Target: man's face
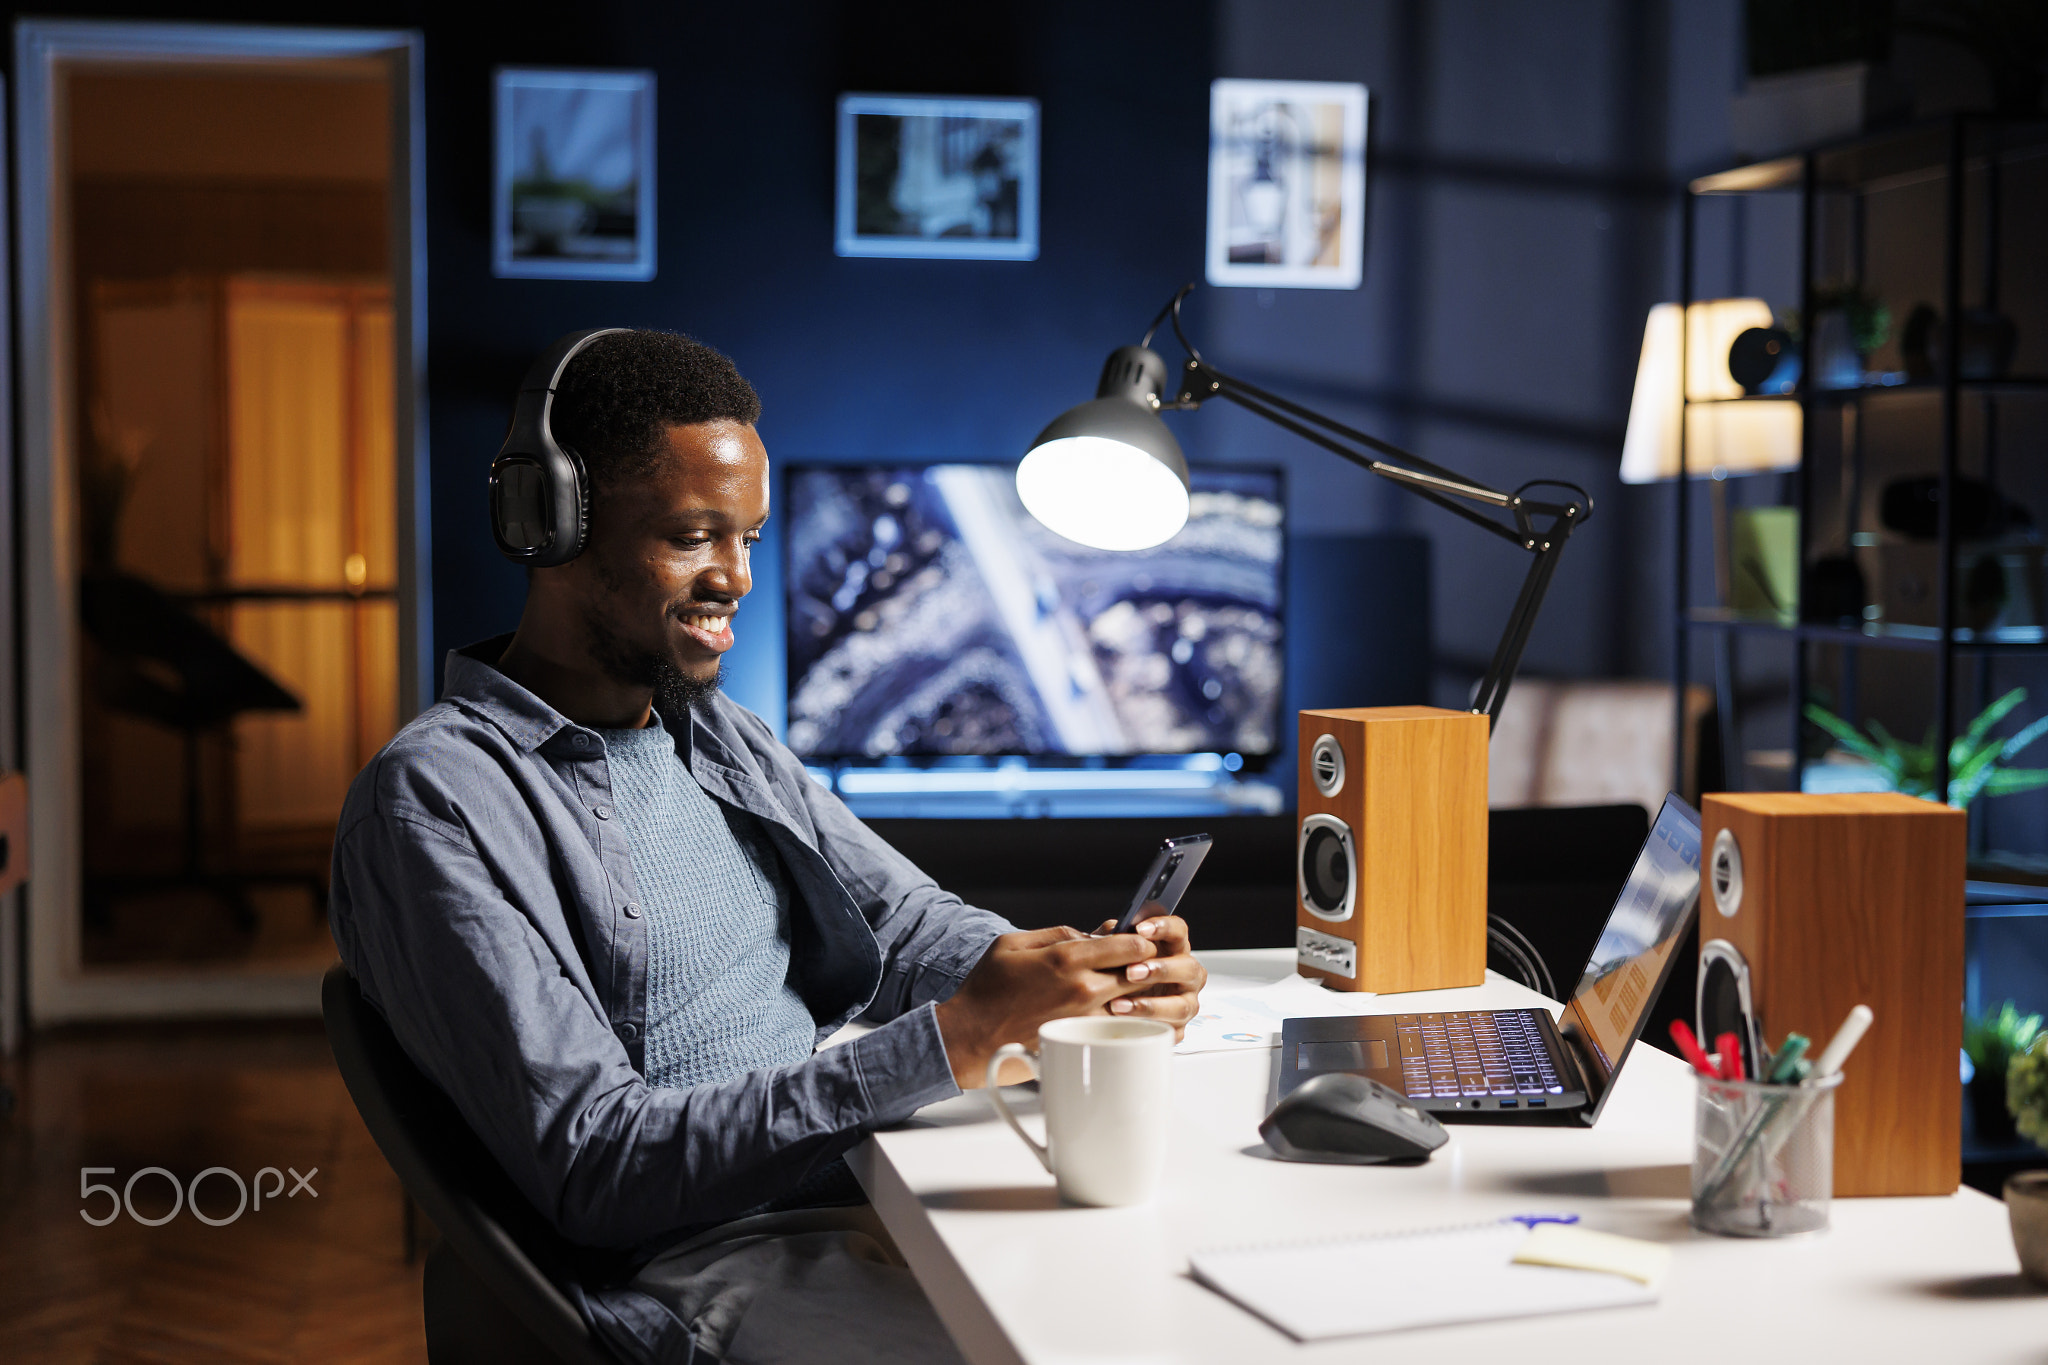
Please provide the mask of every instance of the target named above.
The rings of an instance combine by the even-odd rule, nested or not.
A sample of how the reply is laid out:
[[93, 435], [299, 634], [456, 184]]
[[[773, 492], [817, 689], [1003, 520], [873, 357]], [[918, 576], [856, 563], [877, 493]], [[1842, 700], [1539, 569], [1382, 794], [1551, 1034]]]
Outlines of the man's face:
[[666, 454], [650, 474], [618, 482], [598, 498], [593, 509], [585, 594], [592, 650], [603, 670], [617, 681], [667, 690], [679, 679], [686, 693], [716, 686], [721, 657], [733, 642], [731, 621], [739, 600], [751, 590], [750, 552], [769, 513], [768, 459], [752, 425], [722, 420], [669, 428]]

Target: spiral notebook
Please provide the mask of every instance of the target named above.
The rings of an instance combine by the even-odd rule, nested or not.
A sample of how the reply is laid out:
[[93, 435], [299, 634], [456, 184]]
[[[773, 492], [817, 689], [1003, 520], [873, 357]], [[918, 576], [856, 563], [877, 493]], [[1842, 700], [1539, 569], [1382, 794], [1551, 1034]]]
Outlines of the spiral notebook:
[[1663, 1260], [1653, 1258], [1649, 1284], [1619, 1273], [1515, 1262], [1534, 1237], [1546, 1243], [1568, 1230], [1537, 1228], [1506, 1222], [1297, 1244], [1197, 1252], [1190, 1258], [1194, 1278], [1298, 1340], [1310, 1341], [1470, 1322], [1655, 1303]]

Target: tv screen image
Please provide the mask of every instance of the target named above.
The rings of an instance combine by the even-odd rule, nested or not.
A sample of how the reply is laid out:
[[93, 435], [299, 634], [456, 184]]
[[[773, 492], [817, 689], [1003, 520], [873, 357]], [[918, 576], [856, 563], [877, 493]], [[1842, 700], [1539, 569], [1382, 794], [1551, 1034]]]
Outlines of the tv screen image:
[[1189, 521], [1173, 539], [1147, 552], [1098, 551], [1061, 538], [1030, 517], [1016, 496], [1012, 467], [940, 463], [921, 467], [811, 467], [792, 470], [786, 483], [788, 743], [800, 755], [819, 760], [942, 755], [1116, 756], [1210, 752], [1267, 755], [1277, 748], [1282, 680], [1283, 496], [1277, 470], [1193, 469]]

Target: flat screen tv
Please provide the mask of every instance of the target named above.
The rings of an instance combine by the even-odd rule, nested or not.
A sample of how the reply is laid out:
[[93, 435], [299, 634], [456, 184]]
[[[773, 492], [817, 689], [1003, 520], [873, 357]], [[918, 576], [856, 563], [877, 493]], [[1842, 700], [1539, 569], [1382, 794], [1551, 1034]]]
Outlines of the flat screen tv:
[[1277, 469], [1195, 468], [1188, 524], [1172, 540], [1144, 552], [1098, 551], [1064, 539], [1031, 518], [1015, 495], [1012, 466], [939, 464], [922, 466], [817, 466], [792, 469], [785, 490], [789, 745], [814, 760], [956, 755], [1125, 756], [1218, 752], [1257, 758], [1276, 751], [1282, 698], [1283, 478]]

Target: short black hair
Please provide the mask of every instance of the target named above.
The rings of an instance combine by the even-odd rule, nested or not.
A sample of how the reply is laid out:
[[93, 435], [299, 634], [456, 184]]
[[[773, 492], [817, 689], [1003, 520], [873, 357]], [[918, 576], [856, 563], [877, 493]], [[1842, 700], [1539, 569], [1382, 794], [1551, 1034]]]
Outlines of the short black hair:
[[683, 335], [655, 330], [633, 330], [600, 337], [573, 359], [558, 386], [549, 424], [557, 442], [582, 458], [594, 494], [653, 471], [668, 427], [720, 420], [754, 424], [762, 408], [757, 394], [725, 354]]

